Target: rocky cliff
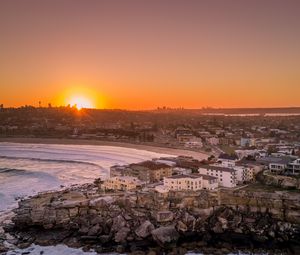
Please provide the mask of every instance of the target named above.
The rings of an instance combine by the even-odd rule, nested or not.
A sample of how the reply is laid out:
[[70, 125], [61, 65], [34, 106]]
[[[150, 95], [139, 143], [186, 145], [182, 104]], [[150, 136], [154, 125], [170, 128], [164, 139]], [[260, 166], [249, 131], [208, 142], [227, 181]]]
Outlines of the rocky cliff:
[[67, 191], [43, 194], [21, 201], [13, 219], [14, 225], [8, 230], [19, 238], [19, 244], [26, 246], [33, 242], [40, 244], [53, 244], [62, 242], [72, 246], [83, 246], [95, 249], [100, 252], [114, 250], [121, 252], [128, 250], [132, 251], [150, 249], [169, 250], [177, 244], [184, 248], [187, 242], [192, 243], [192, 247], [222, 247], [224, 252], [237, 247], [289, 247], [292, 253], [299, 245], [300, 215], [300, 194], [284, 192], [278, 193], [235, 191], [210, 192], [206, 191], [192, 192], [171, 192], [167, 195], [163, 196], [153, 191], [145, 191], [104, 194], [99, 192], [89, 196], [89, 190], [69, 190]]
[[257, 178], [262, 184], [272, 186], [278, 187], [286, 189], [295, 189], [300, 190], [300, 178], [297, 176], [290, 176], [276, 175], [266, 172], [265, 172], [258, 175]]

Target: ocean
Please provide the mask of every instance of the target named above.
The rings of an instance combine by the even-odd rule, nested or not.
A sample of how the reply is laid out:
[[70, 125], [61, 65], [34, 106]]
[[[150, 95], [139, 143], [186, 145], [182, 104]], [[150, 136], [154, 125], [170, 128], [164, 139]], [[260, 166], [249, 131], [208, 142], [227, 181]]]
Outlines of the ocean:
[[19, 198], [36, 194], [43, 191], [55, 190], [75, 184], [91, 183], [94, 179], [99, 178], [106, 179], [109, 174], [109, 169], [112, 165], [133, 163], [163, 156], [171, 156], [147, 151], [121, 147], [84, 145], [67, 145], [45, 144], [29, 144], [7, 143], [0, 143], [0, 213], [7, 210], [15, 207]]

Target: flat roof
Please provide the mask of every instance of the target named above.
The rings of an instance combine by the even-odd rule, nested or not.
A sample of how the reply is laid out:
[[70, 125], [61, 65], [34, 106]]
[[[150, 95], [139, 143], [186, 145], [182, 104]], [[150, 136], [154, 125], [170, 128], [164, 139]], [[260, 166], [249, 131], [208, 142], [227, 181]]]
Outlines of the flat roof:
[[180, 179], [187, 178], [196, 179], [201, 177], [203, 176], [197, 175], [199, 176], [193, 175], [174, 175], [170, 177], [166, 177], [166, 178], [175, 179]]
[[203, 177], [204, 180], [217, 180], [218, 178], [219, 177], [209, 176], [211, 175], [198, 174], [198, 175]]
[[206, 180], [211, 180], [218, 179], [217, 177], [201, 174], [192, 174], [188, 175], [174, 175], [170, 177], [167, 177], [165, 178], [176, 179], [189, 178], [193, 179], [202, 178]]
[[294, 159], [290, 157], [286, 156], [287, 157], [267, 157], [259, 159], [257, 161], [263, 164], [277, 163], [278, 164], [287, 164], [295, 160], [296, 159]]
[[132, 164], [129, 166], [139, 166], [147, 168], [152, 170], [156, 170], [164, 168], [171, 168], [171, 166], [167, 165], [168, 164], [152, 161], [148, 160], [150, 161], [145, 161], [138, 163]]
[[203, 169], [213, 170], [227, 172], [234, 172], [237, 171], [231, 168], [223, 167], [208, 165], [202, 165], [198, 168], [205, 168]]

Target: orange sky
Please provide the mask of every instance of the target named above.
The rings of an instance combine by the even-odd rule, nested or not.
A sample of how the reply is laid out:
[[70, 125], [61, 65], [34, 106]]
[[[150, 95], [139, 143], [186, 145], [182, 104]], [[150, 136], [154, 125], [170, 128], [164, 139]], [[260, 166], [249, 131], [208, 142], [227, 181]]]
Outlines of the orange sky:
[[249, 1], [231, 0], [200, 1], [196, 0], [157, 0], [149, 1], [127, 0], [106, 0], [1, 0], [0, 5], [0, 102], [6, 106], [37, 105], [40, 100], [45, 107], [50, 102], [54, 105], [66, 105], [74, 95], [89, 98], [95, 108], [153, 109], [159, 106], [198, 108], [205, 106], [218, 107], [263, 107], [300, 106], [300, 1], [254, 0]]

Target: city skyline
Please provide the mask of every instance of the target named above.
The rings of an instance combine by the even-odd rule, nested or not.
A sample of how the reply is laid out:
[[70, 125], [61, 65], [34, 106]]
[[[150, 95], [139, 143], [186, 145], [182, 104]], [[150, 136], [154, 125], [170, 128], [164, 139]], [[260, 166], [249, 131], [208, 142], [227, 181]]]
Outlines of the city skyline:
[[0, 103], [7, 107], [17, 107], [23, 105], [37, 105], [40, 100], [45, 107], [49, 102], [54, 106], [82, 103], [82, 107], [127, 109], [132, 110], [146, 110], [164, 106], [175, 108], [180, 107], [195, 109], [209, 106], [217, 108], [294, 107], [300, 106], [299, 98], [300, 90], [300, 45], [300, 1], [238, 1], [234, 0], [224, 1], [167, 1], [97, 1], [91, 0], [35, 1], [2, 0], [0, 4], [0, 29], [1, 35], [0, 54]]

